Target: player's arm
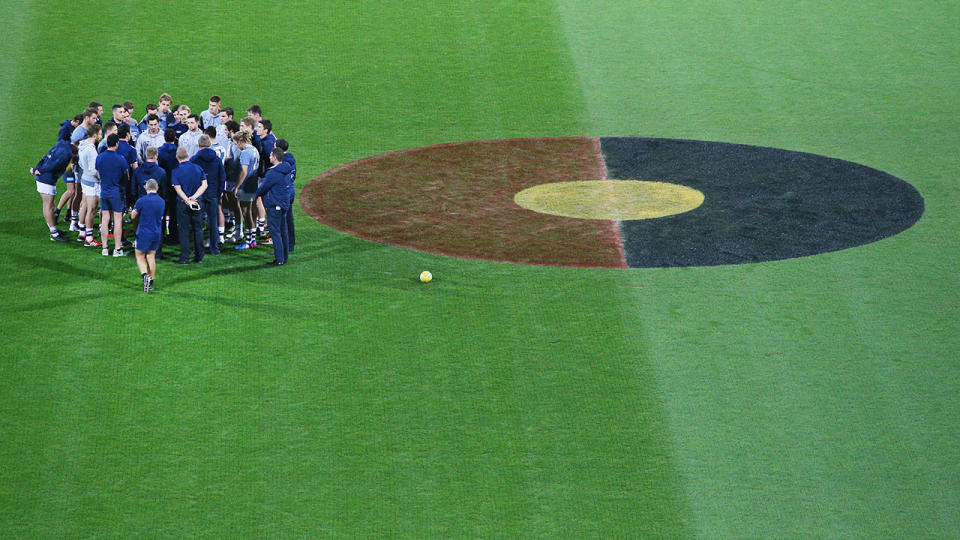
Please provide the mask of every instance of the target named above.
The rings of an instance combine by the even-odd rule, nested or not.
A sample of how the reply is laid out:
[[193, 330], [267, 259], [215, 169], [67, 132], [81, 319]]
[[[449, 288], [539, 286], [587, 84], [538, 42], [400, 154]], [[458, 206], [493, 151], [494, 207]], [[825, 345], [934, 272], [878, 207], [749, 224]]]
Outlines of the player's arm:
[[237, 195], [238, 190], [240, 186], [247, 177], [248, 165], [246, 164], [241, 164], [241, 169], [239, 177], [233, 190], [234, 195]]
[[199, 198], [206, 190], [208, 185], [205, 177], [202, 181], [201, 185], [191, 198], [195, 200]]
[[189, 205], [191, 201], [189, 197], [185, 193], [182, 189], [181, 185], [177, 184], [173, 185], [175, 191], [180, 199], [185, 203]]

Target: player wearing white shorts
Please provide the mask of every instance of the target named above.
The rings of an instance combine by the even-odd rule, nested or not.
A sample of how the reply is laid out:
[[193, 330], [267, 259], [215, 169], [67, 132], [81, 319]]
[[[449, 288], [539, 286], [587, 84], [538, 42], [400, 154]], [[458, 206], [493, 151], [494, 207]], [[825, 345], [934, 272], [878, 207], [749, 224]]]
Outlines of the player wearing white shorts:
[[81, 230], [79, 239], [88, 247], [100, 247], [100, 242], [96, 239], [93, 228], [95, 215], [99, 208], [100, 186], [100, 178], [96, 169], [97, 147], [102, 133], [98, 130], [92, 130], [80, 143], [79, 147], [78, 160], [81, 170], [80, 182], [83, 198], [79, 216], [79, 222]]
[[48, 226], [51, 240], [61, 242], [67, 242], [66, 238], [56, 227], [56, 222], [54, 216], [54, 202], [56, 194], [56, 182], [73, 159], [73, 150], [69, 141], [60, 138], [46, 155], [30, 171], [35, 178], [37, 190], [42, 200], [42, 208], [44, 219]]

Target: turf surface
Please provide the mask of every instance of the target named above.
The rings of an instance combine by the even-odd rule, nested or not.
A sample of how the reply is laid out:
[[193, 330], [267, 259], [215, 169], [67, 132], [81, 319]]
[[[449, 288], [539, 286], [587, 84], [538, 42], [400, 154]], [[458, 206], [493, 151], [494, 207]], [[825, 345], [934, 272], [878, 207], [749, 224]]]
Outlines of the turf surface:
[[[948, 2], [784, 3], [529, 3], [383, 2], [370, 9], [337, 2], [233, 3], [226, 15], [218, 5], [2, 2], [7, 30], [0, 46], [0, 194], [5, 210], [0, 218], [0, 309], [4, 334], [0, 366], [0, 534], [5, 537], [362, 536], [951, 537], [960, 527], [960, 408], [958, 404], [957, 175], [960, 8]], [[889, 172], [917, 187], [927, 204], [923, 219], [899, 235], [851, 250], [764, 264], [649, 270], [557, 269], [456, 259], [382, 246], [333, 231], [298, 214], [298, 250], [283, 269], [264, 269], [270, 251], [229, 253], [194, 267], [160, 266], [155, 294], [143, 295], [133, 263], [47, 242], [28, 168], [53, 144], [57, 124], [91, 100], [150, 102], [163, 90], [196, 108], [215, 92], [239, 109], [259, 102], [298, 158], [300, 182], [340, 164], [389, 151], [457, 141], [560, 136], [641, 136], [725, 141], [828, 155]], [[93, 32], [81, 40], [66, 38], [72, 28], [107, 28], [120, 20], [137, 32]], [[436, 276], [427, 286], [415, 278], [425, 268]]]

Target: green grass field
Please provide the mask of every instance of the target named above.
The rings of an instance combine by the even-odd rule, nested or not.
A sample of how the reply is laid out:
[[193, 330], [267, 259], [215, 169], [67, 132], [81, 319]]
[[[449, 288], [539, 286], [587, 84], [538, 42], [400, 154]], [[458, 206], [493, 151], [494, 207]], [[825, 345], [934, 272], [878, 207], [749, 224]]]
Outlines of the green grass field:
[[[137, 3], [0, 1], [6, 32], [0, 43], [0, 314], [0, 537], [384, 537], [951, 538], [960, 530], [960, 330], [958, 151], [960, 147], [960, 6], [950, 2], [439, 2]], [[877, 243], [823, 255], [752, 265], [640, 270], [563, 269], [448, 258], [358, 240], [297, 214], [298, 250], [284, 268], [267, 268], [269, 248], [228, 253], [185, 268], [161, 262], [155, 293], [144, 295], [134, 262], [48, 241], [33, 180], [27, 172], [54, 142], [58, 124], [94, 99], [108, 105], [131, 98], [138, 114], [163, 91], [198, 110], [214, 92], [240, 111], [258, 102], [298, 158], [298, 187], [336, 165], [393, 150], [457, 141], [556, 136], [649, 136], [733, 142], [822, 154], [881, 169], [910, 182], [925, 197], [926, 214], [912, 229]], [[424, 268], [436, 276], [428, 286], [416, 281]]]

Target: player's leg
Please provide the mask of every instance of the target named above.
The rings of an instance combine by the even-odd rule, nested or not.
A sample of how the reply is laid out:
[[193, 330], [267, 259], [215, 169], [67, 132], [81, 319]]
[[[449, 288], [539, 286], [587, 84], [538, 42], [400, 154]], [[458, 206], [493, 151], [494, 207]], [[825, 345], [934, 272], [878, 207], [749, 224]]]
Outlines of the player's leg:
[[76, 194], [75, 182], [66, 182], [66, 189], [64, 193], [61, 197], [56, 207], [55, 214], [58, 218], [61, 213], [65, 205], [69, 213], [74, 198]]
[[287, 241], [286, 248], [288, 253], [294, 251], [296, 242], [295, 233], [295, 226], [293, 216], [293, 206], [295, 197], [291, 197], [291, 207], [286, 213], [286, 218], [288, 242]]
[[147, 269], [148, 273], [151, 277], [151, 281], [155, 279], [156, 271], [156, 257], [155, 259], [156, 251], [154, 250], [148, 251], [145, 255], [147, 265]]
[[282, 231], [286, 226], [286, 222], [283, 215], [283, 211], [277, 207], [271, 206], [266, 210], [269, 224], [270, 234], [273, 239], [274, 263], [281, 264], [285, 263], [284, 247], [283, 243], [286, 233]]
[[114, 245], [114, 256], [119, 256], [122, 252], [122, 238], [123, 216], [123, 211], [117, 211], [115, 210], [111, 212], [113, 223]]
[[256, 204], [256, 216], [257, 234], [262, 237], [266, 235], [266, 228], [267, 214], [262, 199], [257, 199]]
[[42, 207], [42, 214], [47, 225], [51, 240], [61, 242], [67, 241], [66, 237], [62, 235], [56, 227], [54, 212], [56, 192], [56, 187], [37, 181], [37, 190], [41, 197]]
[[203, 201], [204, 210], [207, 220], [208, 229], [209, 247], [211, 254], [218, 254], [220, 250], [220, 234], [223, 216], [220, 211], [219, 198], [213, 199], [207, 199]]
[[201, 262], [204, 256], [203, 237], [203, 220], [205, 213], [205, 201], [198, 201], [201, 207], [199, 210], [190, 210], [190, 221], [192, 236], [194, 247], [194, 262]]
[[100, 212], [100, 227], [101, 247], [104, 255], [109, 255], [109, 232], [110, 216], [111, 212], [109, 210], [101, 209]]
[[145, 275], [149, 275], [149, 270], [145, 252], [140, 251], [139, 247], [134, 249], [136, 260], [137, 266], [142, 276]]
[[183, 201], [177, 201], [176, 206], [176, 215], [177, 231], [180, 247], [180, 255], [177, 262], [183, 264], [189, 263], [190, 239], [189, 228], [190, 224], [189, 209]]

